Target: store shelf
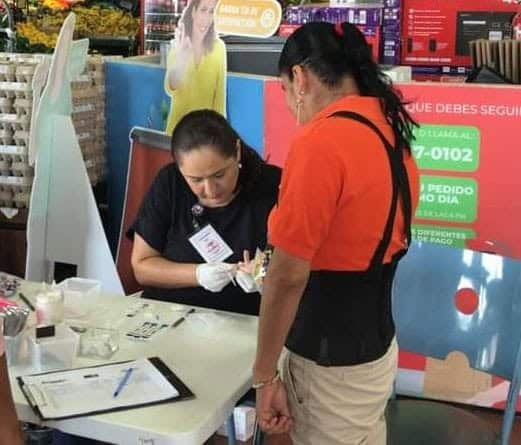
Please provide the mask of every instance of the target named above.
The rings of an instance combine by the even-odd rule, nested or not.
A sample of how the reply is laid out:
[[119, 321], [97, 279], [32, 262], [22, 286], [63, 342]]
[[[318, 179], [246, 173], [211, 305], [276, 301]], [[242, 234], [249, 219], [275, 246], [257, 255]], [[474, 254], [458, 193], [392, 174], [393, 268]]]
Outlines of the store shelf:
[[90, 49], [93, 49], [103, 54], [112, 55], [119, 55], [128, 56], [133, 55], [137, 41], [132, 37], [122, 37], [100, 36], [89, 37]]
[[3, 123], [10, 123], [14, 124], [25, 123], [29, 120], [29, 116], [23, 116], [16, 114], [12, 114], [0, 113], [0, 122]]
[[165, 32], [163, 33], [159, 32], [155, 32], [153, 33], [146, 33], [145, 36], [145, 40], [156, 39], [163, 39], [163, 38], [167, 39], [171, 39], [173, 38], [175, 33], [173, 32]]
[[33, 178], [32, 176], [0, 176], [0, 185], [18, 185], [29, 186], [32, 184]]
[[174, 35], [175, 33], [175, 31], [159, 31], [155, 30], [157, 31], [145, 31], [144, 35]]
[[133, 44], [135, 40], [133, 37], [113, 36], [94, 36], [89, 38], [90, 43], [109, 45], [113, 45], [115, 46], [127, 44]]
[[26, 155], [27, 153], [27, 147], [25, 146], [9, 145], [0, 145], [0, 154], [19, 155]]
[[0, 81], [0, 90], [12, 91], [27, 92], [32, 91], [32, 87], [29, 83], [17, 82], [2, 81], [1, 83]]
[[162, 0], [142, 0], [141, 24], [141, 30], [140, 34], [141, 40], [141, 50], [144, 55], [159, 54], [163, 42], [167, 42], [175, 37], [175, 30], [185, 7], [188, 2], [185, 0], [172, 0], [166, 3]]
[[95, 107], [93, 104], [89, 103], [89, 104], [73, 105], [73, 113], [80, 113], [93, 112], [95, 111]]
[[180, 13], [164, 12], [144, 12], [145, 16], [162, 16], [179, 17], [183, 14]]
[[168, 41], [174, 38], [174, 33], [172, 32], [166, 32], [162, 33], [160, 32], [157, 32], [153, 33], [146, 33], [143, 40], [148, 41], [156, 40], [161, 41]]

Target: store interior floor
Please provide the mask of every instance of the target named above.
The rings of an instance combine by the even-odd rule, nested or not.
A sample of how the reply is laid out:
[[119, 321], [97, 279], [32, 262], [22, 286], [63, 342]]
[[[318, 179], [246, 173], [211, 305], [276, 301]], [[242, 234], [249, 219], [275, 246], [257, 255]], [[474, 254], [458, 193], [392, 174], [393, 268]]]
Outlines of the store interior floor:
[[[489, 423], [499, 432], [501, 428], [502, 416], [502, 411], [488, 409], [469, 407], [467, 409], [484, 421]], [[510, 445], [521, 445], [521, 417], [519, 414], [515, 419], [510, 442]], [[290, 438], [285, 436], [273, 436], [265, 441], [264, 445], [292, 445]], [[227, 438], [220, 436], [216, 436], [205, 444], [207, 445], [227, 445]], [[238, 445], [252, 445], [252, 439], [246, 442], [238, 442]]]

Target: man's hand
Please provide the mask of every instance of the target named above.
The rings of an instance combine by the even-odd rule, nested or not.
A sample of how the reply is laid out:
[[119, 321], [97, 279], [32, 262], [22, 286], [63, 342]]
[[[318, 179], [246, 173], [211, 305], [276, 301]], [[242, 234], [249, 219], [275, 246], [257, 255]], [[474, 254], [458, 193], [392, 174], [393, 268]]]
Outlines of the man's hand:
[[257, 420], [261, 429], [268, 434], [275, 434], [288, 433], [291, 429], [293, 425], [293, 421], [289, 410], [286, 391], [282, 382], [278, 378], [275, 382], [267, 384], [256, 390], [256, 400]]
[[4, 429], [0, 429], [1, 433], [0, 434], [0, 445], [23, 445], [24, 441], [22, 437], [22, 434], [19, 427], [19, 423], [11, 428], [7, 427]]

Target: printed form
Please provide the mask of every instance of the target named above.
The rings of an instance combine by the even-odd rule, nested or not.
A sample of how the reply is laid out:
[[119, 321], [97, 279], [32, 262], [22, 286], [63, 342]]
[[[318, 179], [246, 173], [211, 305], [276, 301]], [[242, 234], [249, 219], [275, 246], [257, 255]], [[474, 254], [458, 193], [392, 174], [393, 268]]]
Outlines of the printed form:
[[157, 367], [147, 359], [140, 359], [136, 361], [34, 375], [21, 377], [22, 389], [30, 401], [32, 405], [37, 407], [44, 419], [57, 419], [104, 411], [106, 412], [127, 407], [145, 405], [173, 399], [179, 396], [179, 392]]

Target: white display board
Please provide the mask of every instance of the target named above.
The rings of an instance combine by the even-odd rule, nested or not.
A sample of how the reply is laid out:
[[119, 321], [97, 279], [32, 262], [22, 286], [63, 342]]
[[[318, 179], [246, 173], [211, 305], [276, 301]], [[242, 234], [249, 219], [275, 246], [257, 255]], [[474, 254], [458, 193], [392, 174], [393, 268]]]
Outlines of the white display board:
[[85, 68], [89, 43], [87, 39], [72, 41], [75, 22], [75, 16], [71, 13], [63, 24], [52, 59], [48, 78], [33, 119], [31, 131], [34, 135], [35, 175], [31, 197], [27, 228], [27, 250], [26, 279], [34, 281], [51, 281], [54, 277], [54, 262], [76, 265], [78, 276], [99, 280], [105, 292], [124, 294], [101, 221], [71, 117], [72, 105], [71, 80], [81, 74]]

